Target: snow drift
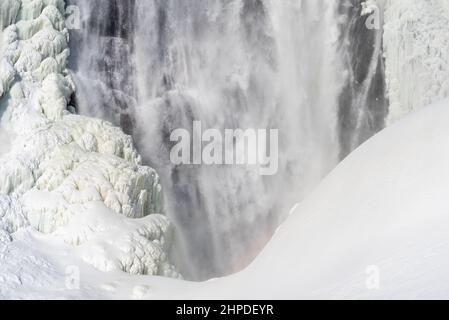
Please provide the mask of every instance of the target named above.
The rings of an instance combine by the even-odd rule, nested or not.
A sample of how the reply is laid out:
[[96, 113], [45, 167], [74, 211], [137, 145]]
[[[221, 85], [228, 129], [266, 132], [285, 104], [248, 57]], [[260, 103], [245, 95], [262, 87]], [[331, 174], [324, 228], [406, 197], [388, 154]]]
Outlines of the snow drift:
[[[296, 208], [264, 253], [247, 273], [261, 276], [267, 273], [289, 275], [273, 281], [261, 281], [260, 296], [284, 297], [381, 298], [448, 298], [449, 236], [449, 146], [448, 141], [449, 99], [412, 115], [382, 132], [357, 150], [332, 173], [309, 198]], [[379, 267], [379, 290], [370, 290], [367, 285], [371, 266]]]
[[[295, 208], [263, 252], [249, 268], [239, 274], [201, 284], [180, 284], [175, 291], [172, 284], [159, 284], [159, 295], [154, 293], [148, 297], [179, 298], [243, 298], [275, 299], [322, 298], [328, 299], [341, 298], [359, 299], [364, 298], [402, 299], [421, 298], [449, 298], [449, 202], [449, 126], [449, 99], [417, 112], [382, 132], [364, 144], [338, 166], [309, 197]], [[373, 276], [378, 277], [378, 286], [371, 287], [370, 282]]]

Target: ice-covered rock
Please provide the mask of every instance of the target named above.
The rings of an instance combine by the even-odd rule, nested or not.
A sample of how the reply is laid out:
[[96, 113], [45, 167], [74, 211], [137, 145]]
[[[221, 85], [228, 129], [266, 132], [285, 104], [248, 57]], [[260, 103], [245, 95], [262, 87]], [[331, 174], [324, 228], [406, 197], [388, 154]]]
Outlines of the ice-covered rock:
[[3, 0], [0, 5], [0, 26], [2, 42], [0, 61], [0, 133], [10, 141], [7, 150], [0, 150], [0, 246], [11, 240], [11, 234], [23, 227], [29, 227], [78, 248], [84, 261], [103, 271], [121, 270], [134, 274], [144, 274], [178, 276], [168, 259], [172, 226], [163, 214], [161, 185], [157, 173], [152, 169], [141, 164], [141, 159], [133, 145], [132, 139], [119, 129], [104, 121], [75, 115], [67, 111], [75, 88], [67, 68], [68, 48], [68, 33], [64, 21], [64, 0]]
[[449, 41], [448, 27], [449, 23], [449, 2], [445, 0], [383, 0], [385, 7], [384, 45], [386, 58], [386, 72], [390, 103], [390, 112], [388, 122], [392, 122], [401, 118], [409, 112], [449, 96]]

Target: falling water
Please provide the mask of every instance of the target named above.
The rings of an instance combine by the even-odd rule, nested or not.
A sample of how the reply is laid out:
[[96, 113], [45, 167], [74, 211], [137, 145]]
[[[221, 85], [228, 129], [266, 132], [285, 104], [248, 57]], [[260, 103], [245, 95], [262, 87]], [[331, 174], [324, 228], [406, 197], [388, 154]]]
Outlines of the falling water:
[[[72, 66], [77, 84], [76, 104], [79, 112], [111, 120], [133, 134], [146, 162], [157, 169], [163, 180], [167, 213], [176, 225], [177, 237], [175, 260], [186, 278], [205, 279], [239, 270], [251, 261], [270, 238], [293, 204], [301, 200], [344, 155], [366, 136], [381, 128], [382, 121], [370, 121], [377, 110], [375, 100], [382, 96], [383, 72], [378, 41], [366, 51], [358, 50], [363, 43], [362, 37], [356, 45], [348, 40], [360, 18], [360, 0], [353, 0], [351, 10], [340, 1], [316, 0], [70, 0], [81, 8], [83, 23], [81, 30], [72, 30]], [[204, 128], [229, 129], [279, 129], [279, 171], [275, 176], [263, 177], [255, 174], [251, 168], [232, 166], [175, 166], [169, 161], [170, 133], [177, 128], [191, 129], [193, 120], [200, 120]], [[377, 65], [366, 70], [351, 64], [351, 59], [377, 61]], [[355, 75], [371, 79], [358, 86], [353, 84]], [[377, 38], [378, 33], [366, 31], [367, 41]]]
[[134, 0], [68, 0], [66, 5], [75, 5], [80, 9], [81, 28], [72, 30], [70, 35], [71, 65], [78, 93], [73, 103], [78, 109], [79, 113], [108, 120], [116, 124], [120, 124], [127, 133], [131, 133], [132, 126], [129, 116], [135, 103], [135, 91], [134, 86], [135, 72], [132, 55], [132, 42], [134, 23]]
[[340, 154], [343, 158], [362, 143], [384, 127], [388, 113], [388, 104], [385, 83], [384, 72], [385, 68], [382, 50], [383, 21], [383, 12], [379, 1], [378, 11], [371, 13], [374, 15], [379, 14], [370, 21], [368, 16], [362, 17], [362, 7], [359, 0], [346, 1], [338, 8], [343, 20], [340, 37], [340, 54], [345, 65], [346, 79], [344, 88], [340, 97], [339, 120]]

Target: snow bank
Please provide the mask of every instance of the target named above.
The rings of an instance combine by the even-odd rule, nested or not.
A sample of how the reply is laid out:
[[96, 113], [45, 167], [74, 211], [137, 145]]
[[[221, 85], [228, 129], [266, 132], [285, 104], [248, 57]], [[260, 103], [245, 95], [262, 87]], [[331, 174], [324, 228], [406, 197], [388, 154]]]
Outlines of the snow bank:
[[0, 28], [3, 42], [0, 66], [0, 99], [1, 133], [11, 141], [0, 154], [0, 246], [9, 246], [15, 232], [23, 228], [42, 232], [59, 241], [77, 247], [79, 255], [83, 261], [103, 271], [121, 270], [134, 274], [164, 275], [179, 277], [167, 257], [171, 241], [171, 224], [163, 215], [161, 187], [157, 173], [153, 169], [141, 165], [141, 159], [133, 146], [132, 139], [119, 129], [104, 121], [78, 116], [68, 112], [70, 100], [75, 88], [66, 66], [69, 54], [68, 35], [63, 14], [65, 5], [63, 0], [8, 0], [0, 3]]
[[[449, 99], [417, 112], [380, 133], [363, 145], [339, 165], [303, 203], [297, 205], [266, 248], [251, 266], [239, 274], [199, 284], [148, 279], [139, 283], [151, 286], [152, 290], [144, 298], [164, 298], [195, 299], [199, 298], [252, 299], [300, 299], [320, 298], [331, 299], [344, 298], [357, 299], [366, 298], [399, 299], [422, 298], [449, 298], [449, 190], [449, 145], [446, 140], [449, 135]], [[123, 282], [122, 293], [130, 294], [129, 283]]]
[[294, 209], [289, 219], [285, 222], [269, 245], [251, 267], [242, 273], [230, 279], [231, 285], [222, 280], [215, 284], [226, 288], [220, 290], [226, 298], [240, 291], [240, 297], [282, 298], [449, 298], [449, 196], [449, 145], [446, 140], [449, 135], [449, 99], [414, 114], [382, 132], [358, 149], [334, 170], [312, 195]]
[[388, 122], [392, 122], [401, 118], [412, 110], [428, 105], [449, 95], [449, 36], [448, 28], [449, 22], [449, 2], [445, 0], [385, 0], [385, 8], [384, 44], [386, 59], [386, 68], [387, 80], [390, 102], [390, 113]]

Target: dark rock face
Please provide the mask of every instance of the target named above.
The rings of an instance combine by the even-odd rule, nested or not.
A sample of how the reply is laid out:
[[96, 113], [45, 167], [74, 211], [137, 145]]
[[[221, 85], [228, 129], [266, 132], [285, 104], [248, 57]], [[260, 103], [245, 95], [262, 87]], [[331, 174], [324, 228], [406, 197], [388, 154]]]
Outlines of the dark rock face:
[[384, 128], [386, 117], [388, 113], [388, 102], [386, 94], [385, 71], [382, 50], [382, 11], [379, 9], [379, 29], [370, 29], [367, 25], [367, 19], [371, 19], [369, 15], [361, 16], [363, 0], [351, 0], [344, 3], [340, 8], [340, 12], [345, 19], [341, 26], [342, 32], [340, 41], [341, 45], [341, 51], [348, 74], [346, 82], [339, 101], [339, 131], [341, 154], [341, 158], [346, 157], [351, 151], [380, 130]]
[[92, 7], [91, 18], [88, 22], [90, 30], [98, 30], [100, 36], [107, 37], [112, 37], [126, 39], [132, 38], [134, 27], [134, 16], [135, 0], [97, 0], [98, 4]]
[[[80, 59], [90, 59], [88, 70], [84, 70], [83, 75], [89, 74], [89, 78], [101, 81], [89, 89], [102, 92], [102, 99], [92, 101], [103, 107], [94, 110], [101, 116], [123, 126], [128, 133], [132, 133], [132, 112], [136, 96], [134, 79], [132, 75], [135, 67], [132, 61], [133, 41], [132, 36], [134, 32], [136, 19], [135, 0], [69, 0], [68, 4], [78, 5], [82, 10], [83, 30], [71, 30], [71, 68], [77, 72]], [[388, 108], [384, 76], [384, 63], [382, 55], [382, 23], [379, 29], [369, 29], [366, 25], [367, 16], [361, 16], [362, 0], [349, 0], [341, 2], [340, 13], [344, 18], [341, 27], [340, 49], [348, 71], [348, 77], [340, 98], [339, 123], [339, 136], [342, 158], [367, 139], [384, 127]], [[263, 1], [259, 0], [245, 1], [242, 12], [245, 31], [249, 34], [248, 39], [271, 45], [269, 38], [258, 38], [251, 35], [264, 28], [263, 20], [264, 11]], [[165, 63], [169, 41], [167, 18], [167, 2], [159, 1], [157, 6], [159, 57], [161, 64]], [[158, 86], [170, 91], [174, 85], [172, 75], [163, 72], [160, 80], [162, 85]], [[82, 49], [81, 42], [89, 42], [91, 51], [89, 56]], [[84, 101], [83, 97], [76, 99], [78, 105]], [[80, 89], [77, 94], [83, 94]], [[202, 32], [199, 28], [198, 33]]]
[[[75, 72], [74, 76], [77, 86], [76, 95], [73, 99], [81, 108], [80, 112], [93, 116], [97, 116], [121, 126], [125, 132], [129, 134], [133, 133], [132, 116], [132, 110], [135, 104], [135, 87], [133, 75], [134, 67], [132, 60], [132, 50], [133, 40], [135, 0], [69, 0], [66, 4], [78, 6], [81, 10], [82, 25], [80, 30], [70, 30], [70, 47], [71, 51], [70, 68]], [[82, 106], [89, 107], [89, 109], [82, 109]]]

